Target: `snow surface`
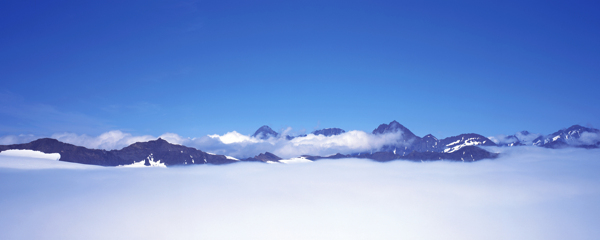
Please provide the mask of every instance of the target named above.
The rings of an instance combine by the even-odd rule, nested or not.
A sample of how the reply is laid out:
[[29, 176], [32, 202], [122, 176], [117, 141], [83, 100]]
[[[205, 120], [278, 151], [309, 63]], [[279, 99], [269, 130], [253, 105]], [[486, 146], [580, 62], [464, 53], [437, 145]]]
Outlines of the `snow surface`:
[[[126, 165], [120, 165], [116, 167], [131, 167], [135, 168], [144, 167], [162, 167], [166, 168], [166, 165], [159, 160], [155, 161], [154, 158], [153, 154], [151, 153], [146, 159]], [[150, 166], [146, 166], [145, 164], [145, 160], [147, 159], [149, 162]], [[184, 163], [187, 164], [187, 163], [188, 162]]]
[[135, 168], [142, 167], [146, 167], [145, 164], [145, 160], [140, 160], [142, 161], [131, 163], [133, 164], [123, 165], [119, 165], [116, 167], [131, 167]]
[[558, 135], [553, 138], [551, 139], [554, 141], [556, 141], [560, 138], [562, 137], [559, 135]]
[[[469, 146], [480, 145], [484, 143], [485, 142], [474, 141], [478, 138], [467, 138], [469, 139], [465, 140], [463, 144], [461, 144], [454, 146], [450, 148], [446, 148], [443, 152], [447, 153], [451, 153], [456, 151], [462, 148], [462, 147]], [[457, 141], [447, 145], [448, 146], [458, 143], [460, 140]]]
[[7, 150], [0, 152], [0, 155], [3, 156], [21, 157], [36, 158], [43, 159], [54, 160], [58, 161], [60, 158], [60, 154], [58, 153], [44, 153], [39, 151], [29, 150], [19, 150], [13, 149], [11, 150]]
[[30, 150], [7, 150], [0, 153], [0, 168], [17, 169], [79, 169], [102, 168], [98, 166], [59, 161], [60, 154], [56, 153], [46, 154], [46, 153]]
[[278, 161], [280, 162], [288, 164], [303, 163], [314, 162], [310, 160], [305, 158], [306, 157], [299, 157], [297, 158], [293, 158], [281, 160]]

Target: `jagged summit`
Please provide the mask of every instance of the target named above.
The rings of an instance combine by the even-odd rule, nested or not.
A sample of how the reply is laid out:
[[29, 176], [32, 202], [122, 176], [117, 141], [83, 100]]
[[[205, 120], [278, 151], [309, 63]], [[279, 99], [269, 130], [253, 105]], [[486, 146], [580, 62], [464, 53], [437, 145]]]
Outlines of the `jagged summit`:
[[402, 132], [405, 139], [410, 139], [418, 137], [410, 131], [410, 130], [394, 120], [388, 124], [382, 124], [372, 131], [373, 134], [378, 134], [391, 133], [400, 131]]
[[421, 139], [428, 139], [437, 140], [435, 141], [439, 140], [434, 136], [432, 134], [428, 134]]
[[268, 126], [266, 125], [264, 125], [258, 129], [252, 136], [253, 137], [261, 139], [267, 139], [273, 137], [278, 137], [279, 135], [278, 133], [273, 130]]
[[283, 159], [270, 152], [264, 152], [266, 153], [261, 153], [258, 155], [253, 158], [255, 158], [264, 161], [277, 161]]
[[329, 136], [339, 135], [346, 132], [345, 130], [338, 128], [325, 128], [327, 129], [322, 129], [313, 131], [312, 134], [316, 135], [320, 135]]
[[[377, 158], [388, 158], [393, 159], [402, 158], [410, 154], [414, 157], [419, 156], [426, 156], [420, 153], [427, 153], [427, 159], [432, 158], [436, 158], [443, 159], [449, 157], [457, 157], [450, 154], [458, 151], [464, 148], [465, 151], [480, 151], [473, 148], [465, 148], [469, 146], [496, 146], [494, 142], [487, 138], [478, 134], [468, 133], [470, 134], [462, 134], [442, 139], [438, 139], [430, 133], [422, 138], [421, 138], [412, 133], [411, 131], [396, 121], [386, 124], [381, 124], [377, 129], [373, 130], [373, 135], [398, 132], [402, 132], [402, 135], [397, 142], [384, 146], [380, 149], [378, 154], [372, 155]], [[474, 152], [473, 156], [478, 156], [482, 157], [487, 155], [482, 155]], [[479, 159], [476, 157], [473, 159]]]
[[274, 154], [269, 152], [264, 152], [266, 153], [260, 153], [260, 154], [250, 158], [244, 159], [243, 160], [243, 161], [260, 162], [277, 162], [282, 159]]
[[539, 138], [534, 141], [533, 145], [542, 146], [548, 148], [580, 147], [585, 148], [596, 148], [600, 147], [600, 130], [597, 129], [584, 127], [580, 125], [574, 125], [568, 128], [560, 130], [543, 138]]

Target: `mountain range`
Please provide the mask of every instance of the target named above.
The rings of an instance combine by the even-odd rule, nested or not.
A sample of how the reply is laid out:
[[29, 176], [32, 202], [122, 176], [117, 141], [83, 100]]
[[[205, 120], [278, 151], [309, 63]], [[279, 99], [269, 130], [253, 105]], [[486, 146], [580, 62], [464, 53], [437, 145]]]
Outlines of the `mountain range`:
[[46, 153], [57, 153], [61, 154], [60, 161], [105, 166], [123, 166], [135, 164], [139, 164], [149, 166], [164, 166], [194, 164], [224, 164], [240, 161], [235, 158], [207, 153], [193, 148], [180, 145], [172, 144], [160, 138], [156, 140], [145, 142], [137, 142], [119, 150], [110, 150], [90, 149], [61, 142], [55, 139], [47, 138], [43, 138], [24, 144], [4, 145], [0, 145], [0, 151], [12, 149], [25, 149], [38, 151]]
[[[374, 136], [386, 134], [396, 134], [400, 135], [397, 142], [391, 143], [373, 151], [325, 156], [301, 155], [298, 159], [309, 160], [349, 158], [363, 158], [382, 162], [394, 160], [428, 161], [437, 160], [472, 161], [495, 158], [499, 155], [478, 146], [498, 146], [502, 147], [525, 146], [538, 146], [548, 148], [563, 148], [567, 147], [594, 148], [600, 148], [600, 130], [576, 125], [558, 131], [549, 135], [534, 134], [524, 131], [500, 138], [489, 138], [473, 133], [467, 133], [441, 139], [429, 134], [422, 137], [417, 136], [407, 128], [396, 121], [392, 121], [388, 124], [381, 124], [371, 132]], [[169, 166], [195, 164], [225, 164], [243, 161], [276, 163], [285, 160], [268, 151], [252, 157], [239, 160], [230, 156], [212, 154], [193, 148], [170, 143], [160, 138], [156, 140], [145, 142], [137, 142], [119, 150], [110, 150], [92, 149], [61, 142], [55, 139], [43, 138], [28, 143], [8, 145], [0, 145], [0, 151], [12, 149], [25, 149], [38, 151], [46, 153], [60, 153], [60, 161], [106, 166]], [[266, 125], [259, 128], [251, 137], [261, 139], [278, 138], [283, 137], [288, 140], [308, 135], [290, 136], [283, 136]], [[346, 133], [343, 129], [335, 128], [327, 128], [314, 131], [311, 134], [329, 137]]]

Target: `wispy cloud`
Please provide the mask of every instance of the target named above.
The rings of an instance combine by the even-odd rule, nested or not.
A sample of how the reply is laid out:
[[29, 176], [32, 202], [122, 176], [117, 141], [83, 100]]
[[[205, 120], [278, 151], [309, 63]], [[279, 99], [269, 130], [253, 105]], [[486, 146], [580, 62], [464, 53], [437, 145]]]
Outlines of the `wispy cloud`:
[[514, 143], [518, 141], [526, 145], [532, 145], [533, 141], [537, 138], [543, 135], [541, 134], [535, 133], [531, 133], [525, 134], [522, 132], [518, 132], [513, 135], [500, 135], [488, 137], [491, 140], [495, 143], [500, 145]]
[[19, 135], [8, 135], [0, 137], [0, 145], [8, 145], [13, 144], [26, 143], [34, 140], [39, 138], [34, 135], [30, 134], [21, 134]]
[[76, 145], [94, 149], [107, 149], [105, 150], [119, 149], [132, 144], [136, 142], [144, 142], [156, 139], [155, 137], [149, 135], [139, 136], [133, 136], [132, 134], [126, 133], [117, 130], [107, 132], [95, 137], [90, 136], [83, 134], [84, 135], [79, 135], [71, 133], [65, 133], [53, 134], [51, 137], [63, 142], [70, 143]]
[[0, 117], [3, 119], [0, 133], [9, 134], [17, 134], [34, 130], [38, 133], [47, 134], [63, 131], [92, 132], [96, 132], [100, 129], [110, 129], [111, 126], [96, 118], [80, 113], [61, 110], [51, 105], [40, 103], [31, 103], [19, 95], [8, 92], [0, 92]]

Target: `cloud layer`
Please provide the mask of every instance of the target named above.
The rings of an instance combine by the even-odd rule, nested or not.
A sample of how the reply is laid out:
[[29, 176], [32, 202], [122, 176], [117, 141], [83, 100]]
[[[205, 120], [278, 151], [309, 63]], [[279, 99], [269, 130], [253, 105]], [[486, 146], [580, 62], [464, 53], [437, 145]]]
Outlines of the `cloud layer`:
[[489, 137], [487, 137], [495, 143], [500, 145], [513, 143], [520, 142], [523, 144], [528, 145], [532, 145], [534, 140], [539, 137], [543, 135], [542, 134], [532, 133], [525, 134], [522, 132], [518, 132], [513, 135], [500, 135]]
[[242, 163], [220, 166], [201, 166], [161, 169], [126, 169], [112, 168], [36, 170], [13, 170], [0, 167], [0, 181], [8, 184], [0, 184], [0, 239], [317, 239], [598, 239], [600, 231], [596, 226], [600, 219], [600, 175], [599, 150], [571, 149], [556, 150], [532, 147], [493, 148], [503, 152], [502, 158], [471, 163], [445, 162], [415, 163], [406, 161], [382, 163], [354, 159], [317, 161], [313, 163], [289, 165], [272, 165], [256, 163]]
[[[288, 141], [285, 137], [275, 137], [267, 139], [256, 138], [233, 131], [222, 135], [215, 134], [196, 138], [188, 138], [172, 133], [165, 133], [159, 137], [164, 139], [171, 143], [193, 147], [206, 152], [231, 156], [238, 158], [252, 157], [260, 153], [271, 152], [281, 157], [289, 158], [307, 154], [314, 155], [330, 155], [338, 153], [344, 154], [376, 150], [387, 144], [396, 144], [402, 140], [402, 132], [375, 135], [361, 131], [356, 130], [333, 136], [329, 136], [309, 134], [303, 137], [298, 137]], [[63, 142], [95, 149], [120, 149], [136, 142], [143, 142], [157, 139], [157, 137], [148, 135], [136, 136], [116, 130], [107, 132], [98, 136], [80, 135], [72, 133], [63, 133], [53, 134], [51, 137]], [[6, 136], [0, 139], [0, 144], [13, 144], [31, 141], [38, 138], [31, 135], [24, 136]]]

